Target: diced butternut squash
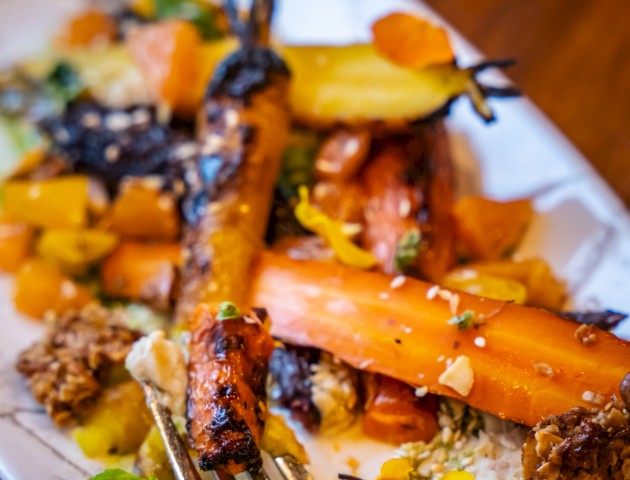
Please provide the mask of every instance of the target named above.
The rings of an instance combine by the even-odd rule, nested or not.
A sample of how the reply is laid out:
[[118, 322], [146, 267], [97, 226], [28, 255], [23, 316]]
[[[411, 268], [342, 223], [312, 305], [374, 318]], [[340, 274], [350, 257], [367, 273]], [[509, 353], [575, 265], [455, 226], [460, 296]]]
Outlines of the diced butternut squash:
[[262, 437], [260, 443], [261, 448], [274, 457], [286, 455], [290, 455], [303, 464], [309, 464], [309, 459], [308, 454], [296, 437], [294, 432], [286, 423], [283, 417], [278, 415], [269, 415], [265, 421], [265, 425]]
[[112, 206], [108, 221], [109, 229], [123, 236], [147, 240], [173, 240], [177, 238], [180, 232], [180, 219], [175, 199], [172, 193], [162, 191], [159, 186], [140, 179], [132, 179], [124, 182], [119, 193]]
[[72, 310], [79, 310], [93, 299], [89, 291], [64, 274], [55, 266], [40, 259], [32, 259], [24, 262], [17, 273], [14, 296], [14, 301], [16, 309], [21, 312], [36, 318], [42, 318], [48, 310], [60, 315]]
[[170, 305], [176, 276], [176, 269], [181, 259], [180, 245], [176, 243], [145, 243], [126, 241], [121, 243], [103, 263], [101, 267], [101, 278], [103, 291], [110, 296], [146, 302], [163, 309]]
[[531, 221], [533, 214], [531, 202], [527, 199], [505, 202], [500, 202], [481, 197], [465, 197], [456, 202], [453, 211], [458, 237], [465, 254], [475, 259], [498, 259], [507, 254], [518, 245]]
[[520, 261], [505, 260], [500, 261], [468, 264], [465, 269], [473, 270], [481, 274], [514, 280], [524, 285], [527, 291], [527, 304], [534, 306], [556, 310], [561, 309], [567, 297], [566, 289], [563, 283], [555, 277], [549, 265], [541, 259], [531, 259]]
[[82, 426], [78, 427], [73, 431], [73, 435], [86, 456], [91, 458], [114, 454], [127, 454], [135, 452], [141, 445], [153, 422], [149, 411], [146, 405], [142, 389], [136, 381], [131, 380], [115, 385], [104, 390], [98, 400], [92, 412], [84, 420]]
[[381, 375], [365, 374], [363, 378], [366, 399], [363, 421], [363, 430], [365, 434], [377, 440], [397, 445], [408, 442], [423, 441], [428, 442], [436, 435], [438, 428], [437, 417], [438, 403], [436, 397], [429, 394], [422, 398], [416, 396], [413, 388], [406, 384], [392, 378]]
[[459, 290], [468, 293], [497, 300], [512, 301], [519, 304], [525, 304], [527, 301], [527, 288], [520, 282], [511, 278], [503, 277], [480, 273], [473, 269], [464, 267], [450, 272], [444, 277], [441, 283], [444, 287]]
[[189, 113], [194, 112], [200, 100], [199, 93], [195, 87], [199, 84], [201, 71], [200, 64], [200, 48], [202, 40], [196, 28], [192, 23], [181, 20], [170, 20], [139, 27], [131, 33], [127, 42], [132, 56], [155, 95], [174, 110]]
[[93, 229], [46, 229], [42, 234], [37, 243], [37, 253], [46, 260], [56, 264], [65, 272], [73, 274], [82, 274], [93, 264], [100, 260], [112, 251], [118, 243], [118, 236], [114, 233]]
[[0, 213], [0, 270], [2, 270], [13, 273], [17, 271], [22, 263], [30, 254], [34, 233], [34, 229], [25, 223], [13, 221]]
[[89, 47], [106, 45], [115, 41], [117, 33], [117, 28], [115, 20], [109, 15], [100, 10], [94, 9], [89, 9], [70, 19], [64, 27], [57, 38], [57, 44], [61, 47]]
[[38, 181], [24, 180], [7, 181], [4, 186], [4, 211], [11, 218], [39, 227], [62, 228], [77, 228], [86, 226], [88, 219], [88, 210], [90, 206], [89, 191], [89, 182], [87, 177], [78, 175], [61, 177]]

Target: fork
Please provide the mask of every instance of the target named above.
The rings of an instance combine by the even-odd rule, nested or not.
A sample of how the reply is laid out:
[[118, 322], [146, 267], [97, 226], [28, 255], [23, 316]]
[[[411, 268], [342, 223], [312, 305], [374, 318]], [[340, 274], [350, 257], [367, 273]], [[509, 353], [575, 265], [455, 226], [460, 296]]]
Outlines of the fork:
[[[167, 408], [160, 404], [155, 386], [147, 382], [141, 383], [145, 395], [147, 404], [152, 414], [161, 437], [171, 466], [177, 480], [202, 480], [192, 459], [175, 425]], [[275, 466], [284, 480], [313, 480], [311, 476], [300, 462], [290, 455], [272, 457]], [[258, 472], [250, 472], [246, 471], [235, 475], [233, 480], [269, 480], [269, 476], [264, 471]], [[216, 471], [210, 471], [211, 480], [221, 480]]]

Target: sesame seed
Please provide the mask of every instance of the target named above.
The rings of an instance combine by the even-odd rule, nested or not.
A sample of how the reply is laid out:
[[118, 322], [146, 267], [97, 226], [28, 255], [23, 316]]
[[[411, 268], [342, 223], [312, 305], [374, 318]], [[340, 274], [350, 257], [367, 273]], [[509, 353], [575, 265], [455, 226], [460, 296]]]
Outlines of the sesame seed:
[[449, 300], [449, 306], [452, 314], [455, 315], [457, 314], [458, 306], [459, 308], [460, 298], [458, 294], [452, 294], [451, 298]]
[[449, 290], [443, 289], [439, 289], [437, 293], [437, 296], [441, 299], [446, 301], [450, 301], [453, 295]]
[[411, 204], [410, 200], [405, 198], [400, 201], [399, 208], [399, 215], [404, 218], [408, 216], [411, 211]]
[[386, 292], [380, 292], [378, 296], [379, 296], [380, 299], [386, 300], [390, 298], [389, 294]]
[[392, 280], [390, 284], [390, 288], [395, 289], [402, 287], [405, 283], [407, 278], [403, 275], [399, 275], [392, 279]]
[[131, 125], [132, 121], [130, 115], [124, 112], [113, 112], [108, 115], [105, 119], [105, 127], [110, 130], [118, 132], [128, 129]]
[[104, 153], [106, 161], [112, 163], [116, 162], [119, 158], [120, 154], [120, 149], [117, 145], [113, 144], [111, 144], [105, 149]]
[[445, 360], [445, 355], [441, 355], [437, 358], [437, 362], [441, 362]]
[[450, 442], [452, 440], [453, 436], [453, 431], [448, 427], [444, 427], [441, 432], [442, 442], [446, 444]]
[[474, 342], [475, 346], [479, 347], [480, 348], [484, 348], [486, 345], [486, 340], [484, 337], [478, 336], [479, 337], [475, 337]]
[[426, 296], [427, 300], [433, 300], [436, 296], [440, 290], [440, 288], [438, 285], [434, 285], [428, 289]]
[[420, 398], [422, 398], [427, 395], [428, 391], [428, 387], [424, 386], [423, 386], [415, 389], [415, 395]]

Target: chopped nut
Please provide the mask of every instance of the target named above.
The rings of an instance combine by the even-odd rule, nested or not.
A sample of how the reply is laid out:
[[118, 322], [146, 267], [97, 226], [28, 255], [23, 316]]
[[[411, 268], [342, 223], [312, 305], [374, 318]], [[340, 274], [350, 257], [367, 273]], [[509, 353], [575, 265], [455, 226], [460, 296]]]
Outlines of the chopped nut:
[[543, 376], [547, 377], [551, 377], [555, 375], [554, 371], [548, 364], [540, 362], [535, 362], [533, 366], [537, 374]]
[[580, 340], [584, 345], [593, 344], [597, 340], [597, 336], [594, 330], [595, 330], [593, 326], [583, 324], [579, 326], [576, 330], [574, 334], [576, 338]]
[[402, 275], [398, 275], [392, 280], [390, 284], [390, 288], [395, 289], [402, 287], [405, 284], [406, 280], [406, 276]]
[[598, 405], [602, 405], [606, 402], [604, 396], [596, 392], [590, 391], [586, 390], [588, 391], [584, 391], [581, 398], [586, 402], [593, 403], [591, 404]]
[[415, 395], [420, 398], [424, 397], [427, 395], [428, 391], [428, 387], [424, 386], [423, 386], [415, 389]]
[[433, 300], [436, 296], [440, 290], [440, 288], [438, 285], [434, 285], [427, 291], [426, 298], [429, 300]]
[[470, 359], [466, 356], [459, 356], [440, 376], [437, 382], [451, 388], [464, 397], [470, 393], [474, 382], [474, 373], [470, 363]]

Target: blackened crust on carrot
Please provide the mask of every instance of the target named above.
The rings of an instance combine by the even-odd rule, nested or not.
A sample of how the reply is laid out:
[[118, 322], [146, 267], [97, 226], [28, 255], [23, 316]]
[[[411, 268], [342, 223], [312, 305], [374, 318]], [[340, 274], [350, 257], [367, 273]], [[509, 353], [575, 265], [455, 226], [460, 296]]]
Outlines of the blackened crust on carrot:
[[267, 87], [279, 76], [290, 77], [290, 71], [282, 59], [270, 49], [258, 46], [241, 49], [231, 55], [218, 66], [208, 87], [206, 94], [206, 99], [219, 97], [224, 95], [233, 98], [247, 100], [250, 95]]

